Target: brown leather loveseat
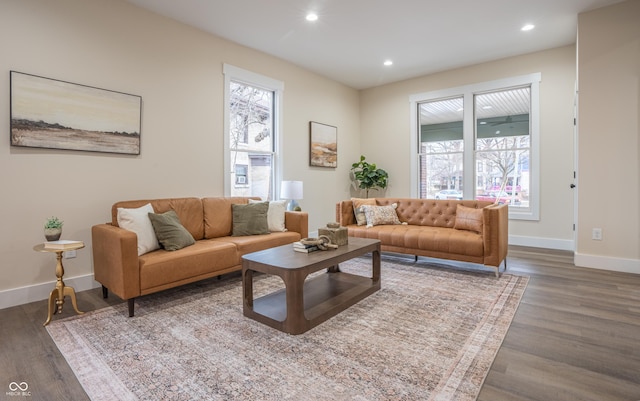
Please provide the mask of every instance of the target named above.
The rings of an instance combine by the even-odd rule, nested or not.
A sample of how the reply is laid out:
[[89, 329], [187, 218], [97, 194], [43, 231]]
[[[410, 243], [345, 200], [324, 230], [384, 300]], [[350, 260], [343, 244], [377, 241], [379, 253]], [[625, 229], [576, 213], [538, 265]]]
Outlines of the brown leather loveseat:
[[[495, 268], [498, 277], [500, 264], [504, 261], [505, 271], [508, 242], [508, 206], [495, 204], [491, 202], [470, 200], [444, 200], [401, 198], [377, 198], [375, 199], [356, 199], [344, 200], [336, 204], [336, 220], [343, 226], [348, 227], [348, 236], [380, 239], [382, 251], [415, 255], [422, 256], [476, 263]], [[356, 210], [374, 211], [377, 207], [394, 205], [398, 221], [379, 224], [357, 225]]]
[[[124, 300], [128, 300], [129, 316], [134, 315], [134, 298], [181, 285], [239, 270], [243, 267], [241, 257], [245, 254], [291, 243], [308, 236], [308, 215], [304, 212], [284, 212], [284, 231], [255, 235], [232, 236], [233, 224], [232, 204], [248, 204], [251, 198], [241, 197], [199, 198], [184, 198], [124, 201], [115, 203], [111, 209], [112, 223], [99, 224], [92, 227], [92, 243], [95, 280], [102, 284], [103, 294], [106, 298], [109, 290]], [[118, 208], [135, 209], [150, 204], [156, 214], [174, 210], [183, 227], [191, 234], [196, 243], [178, 250], [170, 251], [161, 248], [139, 255], [137, 233], [118, 226]]]

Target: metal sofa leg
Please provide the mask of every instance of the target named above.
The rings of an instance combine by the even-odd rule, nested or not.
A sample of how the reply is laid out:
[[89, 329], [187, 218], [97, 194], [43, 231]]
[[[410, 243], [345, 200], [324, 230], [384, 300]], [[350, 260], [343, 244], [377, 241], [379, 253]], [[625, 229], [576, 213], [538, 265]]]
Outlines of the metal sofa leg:
[[102, 288], [102, 294], [104, 299], [108, 298], [108, 288], [103, 285]]
[[414, 263], [418, 261], [418, 255], [415, 255]]
[[134, 315], [134, 298], [130, 298], [129, 300], [128, 298], [128, 305], [129, 317], [133, 317]]
[[[499, 264], [496, 268], [495, 266], [496, 271], [495, 273], [497, 278], [499, 278], [499, 273], [500, 265]], [[507, 267], [507, 260], [505, 256], [504, 263], [504, 270], [506, 273]]]

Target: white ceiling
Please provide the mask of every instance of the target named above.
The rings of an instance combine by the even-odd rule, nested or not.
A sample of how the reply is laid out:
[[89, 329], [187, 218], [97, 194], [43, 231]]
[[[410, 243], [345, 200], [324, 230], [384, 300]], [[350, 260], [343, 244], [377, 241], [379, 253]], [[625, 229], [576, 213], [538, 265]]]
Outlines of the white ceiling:
[[[577, 14], [623, 1], [616, 0], [332, 0], [126, 0], [129, 2], [243, 45], [275, 56], [357, 89], [362, 89], [455, 68], [576, 43]], [[309, 10], [319, 14], [319, 19], [312, 24], [304, 19]], [[520, 29], [526, 23], [536, 24], [534, 30], [523, 33]], [[388, 68], [382, 64], [388, 58], [395, 63]]]

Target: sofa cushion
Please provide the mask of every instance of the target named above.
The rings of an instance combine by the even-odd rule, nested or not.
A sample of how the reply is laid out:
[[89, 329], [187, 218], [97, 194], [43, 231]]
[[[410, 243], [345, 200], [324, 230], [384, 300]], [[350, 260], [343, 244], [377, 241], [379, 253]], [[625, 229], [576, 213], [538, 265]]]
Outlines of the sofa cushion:
[[163, 248], [169, 251], [175, 251], [194, 244], [195, 242], [193, 237], [182, 225], [175, 211], [171, 210], [161, 214], [149, 213], [149, 218], [158, 239]]
[[360, 206], [366, 205], [370, 205], [375, 206], [376, 204], [375, 198], [368, 198], [364, 199], [360, 198], [351, 198], [354, 214], [356, 219], [357, 225], [366, 225], [367, 223], [364, 211]]
[[483, 225], [483, 213], [482, 209], [467, 207], [458, 204], [457, 208], [454, 228], [460, 230], [465, 230], [472, 231], [478, 233], [482, 233]]
[[390, 225], [401, 224], [396, 212], [397, 205], [396, 203], [386, 206], [377, 206], [365, 205], [361, 206], [366, 218], [367, 227], [370, 227], [378, 225]]
[[267, 215], [269, 206], [268, 202], [258, 202], [260, 203], [244, 204], [233, 204], [232, 209], [233, 223], [232, 236], [241, 236], [267, 234], [269, 233]]
[[[285, 227], [285, 214], [286, 210], [287, 200], [281, 200], [277, 201], [272, 201], [268, 202], [269, 208], [268, 207], [267, 217], [268, 229], [272, 232], [283, 232], [288, 230]], [[249, 199], [249, 204], [262, 202], [257, 200]]]
[[448, 257], [447, 255], [463, 256], [462, 260], [481, 262], [484, 254], [483, 240], [482, 235], [469, 231], [438, 227], [407, 225], [383, 225], [367, 228], [352, 225], [348, 227], [349, 236], [365, 238], [381, 239], [383, 251], [428, 255], [435, 257]]
[[140, 265], [140, 284], [141, 295], [172, 287], [199, 279], [217, 275], [219, 271], [228, 269], [241, 264], [241, 259], [236, 247], [232, 243], [215, 242], [208, 240], [199, 240], [193, 245], [174, 252], [170, 252], [163, 249], [148, 253], [140, 257], [139, 261]]
[[278, 246], [290, 244], [301, 239], [300, 234], [293, 231], [289, 231], [285, 232], [276, 232], [265, 235], [239, 236], [238, 237], [232, 236], [215, 238], [211, 241], [216, 241], [234, 244], [237, 248], [240, 255], [244, 255], [250, 253], [260, 251]]
[[137, 246], [138, 256], [160, 248], [158, 240], [149, 217], [149, 213], [154, 213], [154, 209], [150, 203], [137, 208], [117, 208], [117, 222], [119, 227], [132, 231], [137, 234]]

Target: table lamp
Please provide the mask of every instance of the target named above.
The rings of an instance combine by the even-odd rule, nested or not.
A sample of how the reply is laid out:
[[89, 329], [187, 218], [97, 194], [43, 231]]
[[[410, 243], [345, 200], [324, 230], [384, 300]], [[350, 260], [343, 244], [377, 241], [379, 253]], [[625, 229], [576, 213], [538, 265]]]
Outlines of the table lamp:
[[281, 185], [280, 198], [291, 200], [288, 204], [287, 210], [292, 211], [299, 207], [297, 200], [303, 199], [303, 181], [282, 181]]

